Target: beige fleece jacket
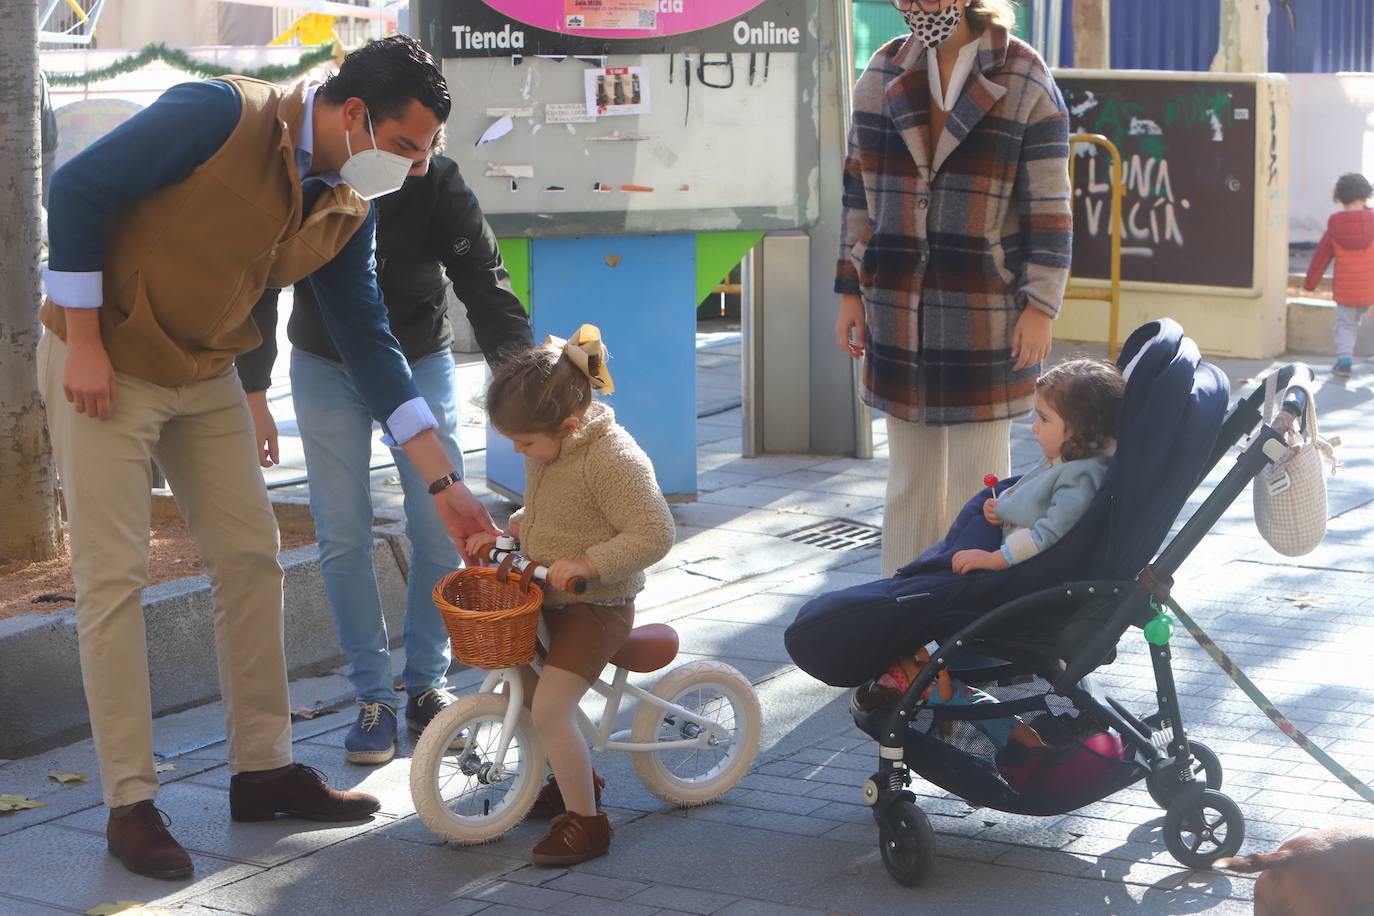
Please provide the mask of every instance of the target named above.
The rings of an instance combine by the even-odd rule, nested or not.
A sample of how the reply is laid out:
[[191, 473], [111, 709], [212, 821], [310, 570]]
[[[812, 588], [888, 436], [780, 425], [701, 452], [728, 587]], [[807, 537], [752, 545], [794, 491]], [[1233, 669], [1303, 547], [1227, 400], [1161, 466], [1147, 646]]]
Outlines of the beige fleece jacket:
[[521, 553], [545, 567], [561, 559], [590, 558], [599, 573], [582, 596], [545, 586], [546, 606], [557, 607], [576, 602], [612, 604], [634, 597], [646, 585], [644, 571], [666, 555], [675, 541], [675, 523], [659, 487], [650, 460], [626, 430], [617, 424], [611, 407], [597, 401], [590, 406], [582, 427], [563, 441], [559, 457], [547, 464], [526, 458], [525, 506], [511, 516], [520, 524]]

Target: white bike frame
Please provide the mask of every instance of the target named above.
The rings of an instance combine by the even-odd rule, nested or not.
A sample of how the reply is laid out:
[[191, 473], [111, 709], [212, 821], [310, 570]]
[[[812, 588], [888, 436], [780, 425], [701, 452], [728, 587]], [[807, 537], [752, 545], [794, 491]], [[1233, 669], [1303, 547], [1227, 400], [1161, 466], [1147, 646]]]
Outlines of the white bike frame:
[[[628, 682], [628, 670], [617, 667], [611, 683], [599, 679], [591, 685], [591, 690], [606, 699], [599, 721], [595, 724], [579, 706], [576, 712], [579, 729], [594, 750], [635, 752], [718, 748], [731, 743], [731, 734], [718, 723], [706, 719]], [[701, 729], [695, 738], [648, 743], [623, 740], [629, 733], [626, 729], [612, 734], [611, 730], [627, 693], [641, 702], [645, 702]], [[480, 692], [487, 693], [505, 692], [508, 698], [502, 733], [495, 750], [489, 778], [495, 782], [505, 775], [504, 762], [511, 735], [524, 704], [523, 685], [519, 668], [506, 668], [490, 671], [481, 683]], [[538, 675], [542, 670], [542, 660], [537, 657], [530, 665]], [[547, 641], [542, 620], [540, 626], [540, 642]]]

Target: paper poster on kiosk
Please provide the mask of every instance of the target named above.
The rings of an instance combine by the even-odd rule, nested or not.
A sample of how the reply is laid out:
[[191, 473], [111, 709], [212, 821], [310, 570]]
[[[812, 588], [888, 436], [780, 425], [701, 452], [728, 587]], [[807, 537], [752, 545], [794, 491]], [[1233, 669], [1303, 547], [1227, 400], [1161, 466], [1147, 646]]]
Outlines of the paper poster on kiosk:
[[565, 26], [570, 32], [587, 29], [596, 30], [652, 30], [656, 28], [659, 0], [565, 0]]
[[635, 115], [650, 114], [649, 74], [645, 67], [630, 67], [587, 69], [584, 76], [587, 114], [596, 116]]

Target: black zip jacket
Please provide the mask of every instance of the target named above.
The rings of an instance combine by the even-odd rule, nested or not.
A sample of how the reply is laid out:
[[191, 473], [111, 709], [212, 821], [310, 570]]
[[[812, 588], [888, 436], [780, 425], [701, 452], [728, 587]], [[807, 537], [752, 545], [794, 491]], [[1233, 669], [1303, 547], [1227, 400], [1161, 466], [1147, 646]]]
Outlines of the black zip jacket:
[[[471, 189], [466, 185], [454, 160], [436, 155], [425, 175], [408, 177], [400, 190], [377, 200], [377, 276], [387, 307], [391, 329], [411, 365], [450, 346], [454, 337], [445, 305], [445, 273], [466, 310], [480, 347], [489, 364], [497, 364], [505, 353], [534, 345], [531, 328], [523, 306], [513, 292], [493, 234]], [[288, 325], [288, 338], [293, 346], [318, 357], [342, 363], [325, 324], [309, 277], [294, 285], [294, 302]], [[236, 364], [244, 389], [250, 393], [268, 389], [276, 356], [277, 290], [268, 289], [252, 312], [264, 341], [260, 347], [237, 357]]]

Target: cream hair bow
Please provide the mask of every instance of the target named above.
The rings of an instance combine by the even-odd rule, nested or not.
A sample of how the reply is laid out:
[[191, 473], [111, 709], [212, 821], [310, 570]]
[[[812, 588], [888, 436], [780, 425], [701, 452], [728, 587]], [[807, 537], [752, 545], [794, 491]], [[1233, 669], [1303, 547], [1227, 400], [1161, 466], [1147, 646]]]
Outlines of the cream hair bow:
[[607, 365], [609, 354], [604, 344], [599, 328], [591, 324], [583, 324], [570, 339], [566, 340], [550, 334], [546, 339], [546, 344], [560, 349], [589, 379], [594, 390], [607, 395], [614, 392], [614, 384]]

